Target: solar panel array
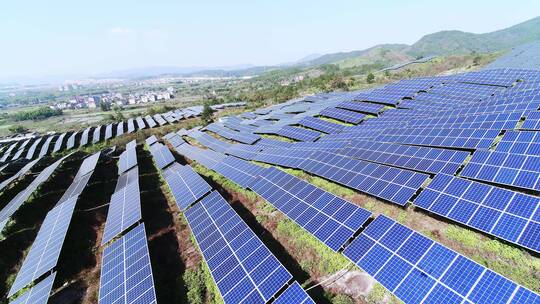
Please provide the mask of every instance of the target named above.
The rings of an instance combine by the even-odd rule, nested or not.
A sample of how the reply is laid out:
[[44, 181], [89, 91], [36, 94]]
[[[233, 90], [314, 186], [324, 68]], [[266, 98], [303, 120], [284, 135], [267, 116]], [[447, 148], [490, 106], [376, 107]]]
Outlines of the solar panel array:
[[153, 304], [157, 303], [149, 252], [145, 231], [145, 225], [141, 224], [116, 241], [106, 248], [103, 253], [98, 304], [138, 303]]
[[252, 163], [232, 156], [228, 156], [215, 166], [214, 165], [213, 170], [219, 173], [243, 188], [246, 189], [252, 184], [261, 172], [265, 170], [265, 168]]
[[150, 146], [150, 151], [158, 167], [158, 168], [163, 169], [175, 161], [175, 158], [167, 147], [160, 143], [156, 143]]
[[51, 292], [56, 274], [55, 272], [50, 275], [21, 295], [14, 300], [9, 303], [11, 304], [47, 304], [50, 292]]
[[366, 116], [367, 115], [362, 114], [352, 111], [343, 109], [335, 108], [328, 108], [320, 112], [320, 115], [342, 121], [347, 123], [356, 124], [360, 123]]
[[18, 171], [13, 175], [0, 183], [0, 191], [2, 190], [14, 181], [27, 174], [34, 166], [41, 159], [36, 159], [32, 161], [31, 161], [26, 164]]
[[183, 166], [177, 163], [175, 163], [162, 173], [171, 191], [180, 210], [184, 210], [194, 203], [206, 194], [211, 191], [211, 187], [189, 166]]
[[515, 154], [540, 155], [540, 132], [522, 131], [524, 132], [516, 131], [507, 131], [503, 136], [500, 142], [496, 145], [495, 151], [512, 153]]
[[538, 303], [540, 297], [529, 290], [515, 283], [459, 254], [400, 224], [385, 216], [381, 215], [368, 225], [361, 235], [357, 238], [345, 249], [344, 254], [352, 261], [399, 298], [406, 303]]
[[137, 158], [136, 149], [133, 147], [127, 147], [127, 149], [123, 152], [122, 153], [119, 158], [118, 169], [118, 173], [119, 175], [127, 171], [133, 167], [137, 165]]
[[288, 283], [292, 276], [263, 243], [257, 237], [254, 233], [222, 197], [219, 193], [214, 191], [185, 212], [189, 225], [225, 303], [266, 303], [282, 288]]
[[287, 288], [273, 303], [276, 304], [287, 304], [291, 303], [308, 304], [316, 304], [309, 296], [306, 292], [298, 283], [299, 282], [295, 282]]
[[540, 198], [501, 188], [448, 175], [438, 174], [428, 186], [414, 201], [414, 205], [421, 208], [484, 232], [533, 250], [540, 253], [540, 240], [538, 236], [540, 232]]
[[309, 183], [277, 169], [271, 167], [262, 172], [259, 178], [250, 188], [280, 211], [330, 248], [335, 251], [339, 250], [364, 224], [371, 215], [370, 212], [314, 186]]
[[338, 124], [321, 119], [309, 116], [307, 116], [300, 120], [298, 124], [302, 126], [326, 133], [339, 133], [344, 127], [344, 125]]
[[68, 200], [52, 209], [47, 215], [39, 231], [37, 236], [26, 257], [8, 294], [10, 297], [55, 267], [69, 226], [76, 203], [77, 198], [72, 198]]

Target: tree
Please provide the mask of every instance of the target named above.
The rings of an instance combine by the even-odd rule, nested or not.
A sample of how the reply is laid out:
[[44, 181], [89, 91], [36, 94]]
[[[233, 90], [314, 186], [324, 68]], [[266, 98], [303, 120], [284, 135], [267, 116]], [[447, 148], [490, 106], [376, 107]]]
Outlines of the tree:
[[367, 76], [366, 79], [367, 83], [371, 84], [374, 83], [375, 79], [375, 78], [374, 74], [370, 72]]
[[204, 124], [207, 125], [213, 122], [213, 111], [209, 104], [210, 103], [205, 103], [203, 109], [201, 116], [201, 118]]
[[110, 111], [111, 109], [110, 103], [106, 102], [101, 102], [100, 105], [101, 110], [104, 111]]

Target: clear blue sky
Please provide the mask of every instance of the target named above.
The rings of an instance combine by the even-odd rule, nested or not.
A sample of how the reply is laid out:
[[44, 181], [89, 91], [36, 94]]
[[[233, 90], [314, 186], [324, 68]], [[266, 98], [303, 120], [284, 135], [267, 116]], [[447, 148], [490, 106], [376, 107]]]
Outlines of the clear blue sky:
[[413, 43], [424, 35], [435, 31], [454, 29], [479, 33], [501, 29], [540, 15], [540, 0], [503, 1], [495, 0], [455, 0], [451, 1], [403, 0], [300, 1], [296, 0], [240, 1], [176, 1], [110, 0], [70, 1], [16, 0], [2, 2], [0, 8], [0, 79], [15, 76], [32, 76], [99, 73], [131, 68], [154, 66], [224, 66], [242, 64], [264, 65], [294, 61], [309, 54], [356, 50], [382, 43]]

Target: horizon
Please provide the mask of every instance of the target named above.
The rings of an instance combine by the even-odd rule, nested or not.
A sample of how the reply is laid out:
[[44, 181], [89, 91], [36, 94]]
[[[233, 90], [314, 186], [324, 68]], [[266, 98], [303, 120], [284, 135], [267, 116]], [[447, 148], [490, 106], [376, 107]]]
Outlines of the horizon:
[[[290, 3], [280, 1], [269, 3], [253, 3], [238, 1], [223, 3], [212, 1], [185, 4], [168, 1], [134, 5], [126, 1], [115, 3], [98, 2], [75, 4], [64, 0], [51, 3], [6, 3], [0, 14], [0, 32], [6, 45], [11, 46], [0, 51], [0, 81], [54, 77], [90, 77], [120, 71], [161, 67], [188, 68], [209, 68], [239, 66], [265, 66], [295, 62], [307, 56], [366, 49], [384, 43], [412, 44], [425, 35], [444, 30], [457, 30], [475, 33], [485, 33], [503, 29], [536, 17], [540, 4], [530, 0], [513, 4], [511, 17], [507, 12], [507, 1], [481, 1], [473, 3], [460, 0], [448, 7], [420, 0], [388, 4], [389, 0], [362, 2], [346, 1], [330, 6], [318, 5], [305, 1]], [[424, 18], [409, 18], [413, 13]]]

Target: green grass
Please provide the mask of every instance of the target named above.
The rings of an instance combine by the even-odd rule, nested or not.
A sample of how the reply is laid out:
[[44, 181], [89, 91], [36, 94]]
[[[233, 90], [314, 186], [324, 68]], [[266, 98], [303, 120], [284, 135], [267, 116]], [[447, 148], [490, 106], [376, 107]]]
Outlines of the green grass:
[[337, 124], [345, 126], [353, 126], [353, 124], [348, 123], [344, 122], [331, 118], [320, 116], [319, 116], [315, 118], [318, 118], [322, 120]]
[[264, 134], [262, 134], [261, 137], [264, 138], [277, 140], [287, 142], [295, 142], [294, 140], [284, 137], [276, 135]]

